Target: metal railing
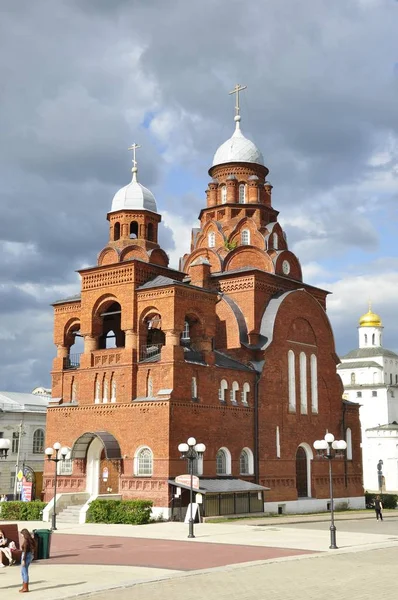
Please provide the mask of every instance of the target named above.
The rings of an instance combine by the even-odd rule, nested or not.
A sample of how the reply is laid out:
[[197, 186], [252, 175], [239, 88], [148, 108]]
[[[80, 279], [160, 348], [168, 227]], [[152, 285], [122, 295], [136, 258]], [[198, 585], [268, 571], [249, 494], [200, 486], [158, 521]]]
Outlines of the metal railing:
[[63, 358], [63, 368], [64, 370], [71, 369], [78, 369], [80, 366], [80, 359], [81, 353], [77, 354], [71, 354], [68, 356]]
[[161, 348], [165, 345], [163, 344], [148, 344], [150, 345], [145, 345], [141, 347], [140, 354], [140, 361], [151, 360], [149, 359], [155, 360], [159, 358], [161, 353]]

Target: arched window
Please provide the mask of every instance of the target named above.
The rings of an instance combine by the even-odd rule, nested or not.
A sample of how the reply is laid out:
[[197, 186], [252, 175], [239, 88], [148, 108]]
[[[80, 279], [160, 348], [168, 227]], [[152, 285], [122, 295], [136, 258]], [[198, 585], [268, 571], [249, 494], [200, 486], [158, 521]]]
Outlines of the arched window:
[[191, 397], [192, 399], [196, 399], [198, 398], [197, 379], [196, 377], [192, 377], [191, 382]]
[[318, 391], [317, 368], [317, 359], [316, 355], [312, 354], [311, 357], [311, 361], [310, 365], [311, 371], [311, 409], [312, 413], [318, 413]]
[[44, 452], [44, 430], [40, 429], [38, 429], [34, 432], [33, 437], [33, 446], [32, 450], [34, 454], [43, 454]]
[[289, 402], [289, 412], [296, 412], [296, 390], [295, 367], [295, 356], [293, 351], [289, 349], [288, 356], [288, 380]]
[[254, 462], [253, 455], [252, 451], [248, 448], [244, 448], [240, 455], [240, 475], [249, 475], [253, 474], [254, 470]]
[[356, 376], [354, 372], [352, 373], [351, 374], [351, 385], [355, 385], [356, 381]]
[[147, 228], [147, 240], [149, 241], [153, 241], [154, 239], [154, 227], [152, 223], [148, 223]]
[[366, 346], [368, 342], [367, 334], [364, 334], [364, 338], [365, 344]]
[[138, 224], [135, 220], [130, 223], [130, 227], [129, 234], [130, 239], [134, 239], [138, 238]]
[[149, 447], [140, 447], [136, 452], [134, 459], [134, 474], [137, 476], [151, 476], [153, 472], [153, 453]]
[[273, 233], [273, 248], [276, 250], [278, 250], [279, 241], [277, 233]]
[[230, 453], [227, 448], [222, 448], [218, 450], [216, 457], [216, 471], [217, 475], [231, 475], [231, 457]]
[[65, 458], [65, 460], [60, 460], [57, 465], [57, 473], [58, 475], [67, 476], [71, 475], [73, 470], [73, 462], [71, 458], [71, 448], [68, 448], [68, 453]]
[[244, 245], [249, 245], [250, 243], [250, 231], [246, 229], [243, 229], [241, 233], [241, 244]]
[[221, 203], [223, 204], [227, 202], [227, 189], [225, 185], [221, 187]]
[[114, 226], [114, 241], [116, 241], [120, 239], [120, 224], [118, 221]]
[[347, 428], [346, 431], [346, 441], [347, 445], [346, 454], [347, 460], [352, 460], [352, 433], [350, 428]]
[[226, 380], [224, 378], [220, 383], [219, 394], [219, 398], [220, 402], [226, 402], [226, 391], [228, 388], [228, 384]]
[[112, 374], [111, 383], [111, 402], [114, 403], [116, 402], [117, 387], [115, 377], [114, 379], [114, 374]]
[[208, 245], [210, 248], [215, 247], [215, 234], [214, 232], [210, 232], [208, 235]]
[[307, 395], [307, 358], [304, 352], [300, 352], [300, 408], [301, 414], [308, 414]]
[[373, 332], [372, 337], [372, 344], [374, 347], [375, 343], [375, 335]]
[[239, 187], [239, 203], [245, 203], [246, 201], [246, 185], [244, 184], [240, 184]]
[[250, 386], [246, 381], [243, 386], [242, 395], [241, 394], [242, 403], [247, 405], [248, 403], [249, 396], [250, 390]]
[[237, 403], [237, 394], [239, 390], [239, 386], [238, 382], [234, 381], [232, 385], [232, 388], [230, 394], [230, 399], [232, 403]]

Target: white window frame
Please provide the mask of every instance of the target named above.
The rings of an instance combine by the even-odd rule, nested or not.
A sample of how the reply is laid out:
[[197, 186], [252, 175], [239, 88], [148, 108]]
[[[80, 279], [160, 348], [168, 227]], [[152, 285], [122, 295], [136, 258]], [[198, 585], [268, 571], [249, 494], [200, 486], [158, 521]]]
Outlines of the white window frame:
[[[240, 475], [253, 475], [254, 471], [254, 458], [253, 453], [250, 448], [246, 447], [244, 448], [243, 448], [240, 454], [239, 461], [239, 465]], [[247, 463], [247, 471], [242, 471], [242, 466], [241, 462], [243, 453], [244, 454], [246, 455]]]
[[[43, 455], [44, 451], [45, 443], [45, 433], [43, 429], [39, 428], [34, 431], [33, 435], [32, 448], [32, 453], [35, 454], [39, 454]], [[42, 443], [40, 446], [37, 442], [37, 435], [40, 435], [38, 434], [42, 434], [41, 441], [42, 439]]]
[[68, 476], [72, 475], [73, 469], [73, 461], [71, 458], [71, 448], [68, 448], [68, 453], [65, 458], [65, 460], [62, 460], [58, 462], [57, 467], [57, 474], [61, 476]]
[[239, 185], [239, 203], [242, 204], [246, 203], [246, 184], [242, 183], [240, 184]]
[[232, 384], [231, 392], [230, 395], [230, 399], [232, 403], [237, 404], [238, 400], [237, 399], [237, 395], [239, 391], [239, 383], [236, 381], [235, 380]]
[[243, 229], [241, 233], [241, 245], [250, 245], [250, 230], [248, 229]]
[[95, 403], [100, 403], [101, 393], [101, 384], [99, 376], [97, 374], [95, 381], [95, 400], [94, 398]]
[[224, 185], [222, 186], [221, 187], [221, 204], [223, 204], [227, 203], [227, 189], [225, 185]]
[[[153, 474], [153, 461], [154, 459], [153, 452], [149, 446], [140, 446], [136, 451], [134, 457], [134, 475], [138, 477], [151, 477]], [[150, 452], [150, 468], [147, 469], [148, 472], [143, 472], [144, 470], [140, 464], [140, 455], [146, 451]]]
[[114, 377], [114, 375], [112, 375], [111, 382], [111, 403], [116, 403], [117, 391], [117, 386], [116, 381]]
[[250, 387], [249, 383], [245, 382], [243, 386], [241, 397], [242, 402], [244, 405], [248, 405], [248, 399], [250, 392]]
[[214, 248], [216, 244], [215, 241], [215, 232], [210, 232], [208, 235], [208, 247], [210, 248]]
[[272, 236], [273, 242], [273, 248], [274, 250], [278, 250], [279, 248], [279, 237], [277, 233], [275, 233], [277, 232], [273, 233], [273, 238]]
[[[230, 452], [226, 447], [222, 447], [217, 451], [216, 458], [216, 470], [217, 476], [222, 476], [231, 475], [231, 456]], [[223, 453], [224, 458], [225, 472], [220, 472], [218, 468], [217, 459], [220, 453]]]
[[220, 381], [219, 396], [219, 401], [224, 403], [225, 401], [226, 403], [226, 392], [228, 389], [228, 382], [224, 379]]

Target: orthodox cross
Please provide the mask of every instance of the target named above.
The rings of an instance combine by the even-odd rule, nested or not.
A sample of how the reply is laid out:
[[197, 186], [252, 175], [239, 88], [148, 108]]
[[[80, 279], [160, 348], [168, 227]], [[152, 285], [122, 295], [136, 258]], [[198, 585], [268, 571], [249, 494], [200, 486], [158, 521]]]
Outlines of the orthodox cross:
[[239, 84], [236, 84], [234, 88], [235, 89], [230, 92], [229, 91], [229, 95], [236, 94], [236, 104], [235, 108], [236, 112], [236, 116], [238, 116], [240, 113], [239, 94], [240, 91], [247, 89], [247, 86], [243, 86]]
[[136, 150], [139, 148], [141, 148], [141, 146], [135, 143], [127, 149], [130, 151], [131, 149], [133, 152], [133, 156], [132, 163], [133, 161], [133, 166], [135, 169], [137, 165], [136, 156]]

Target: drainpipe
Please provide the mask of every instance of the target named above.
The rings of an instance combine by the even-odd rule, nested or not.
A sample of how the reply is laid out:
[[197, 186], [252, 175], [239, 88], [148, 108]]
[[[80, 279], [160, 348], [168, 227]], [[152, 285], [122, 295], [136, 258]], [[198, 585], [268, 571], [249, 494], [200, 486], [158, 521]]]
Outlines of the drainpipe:
[[256, 371], [256, 377], [254, 391], [254, 447], [254, 473], [255, 483], [259, 485], [259, 423], [258, 406], [259, 386], [259, 382], [262, 374]]

